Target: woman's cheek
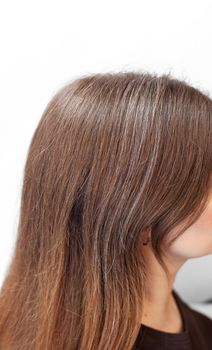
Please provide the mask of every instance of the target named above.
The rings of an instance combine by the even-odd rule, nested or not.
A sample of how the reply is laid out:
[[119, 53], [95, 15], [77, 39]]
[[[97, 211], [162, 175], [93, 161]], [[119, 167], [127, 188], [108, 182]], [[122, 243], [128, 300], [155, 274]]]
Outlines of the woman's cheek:
[[185, 232], [178, 237], [168, 249], [170, 254], [176, 257], [189, 258], [207, 255], [212, 253], [212, 198], [202, 215], [197, 219], [195, 223], [190, 226]]

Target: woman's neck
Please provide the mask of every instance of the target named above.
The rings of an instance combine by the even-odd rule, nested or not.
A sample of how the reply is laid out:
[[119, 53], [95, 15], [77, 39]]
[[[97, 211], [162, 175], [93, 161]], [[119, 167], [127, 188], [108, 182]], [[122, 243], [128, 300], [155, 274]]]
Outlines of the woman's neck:
[[146, 292], [144, 296], [144, 302], [142, 314], [141, 323], [145, 325], [165, 332], [176, 333], [183, 331], [183, 321], [178, 307], [175, 299], [172, 292], [173, 290], [173, 285], [178, 271], [181, 266], [185, 261], [177, 261], [167, 256], [166, 259], [166, 265], [169, 271], [169, 276], [166, 275], [163, 269], [155, 257], [152, 250], [151, 245], [147, 245], [149, 246], [142, 247], [145, 260], [146, 260], [148, 269], [148, 279], [146, 288]]

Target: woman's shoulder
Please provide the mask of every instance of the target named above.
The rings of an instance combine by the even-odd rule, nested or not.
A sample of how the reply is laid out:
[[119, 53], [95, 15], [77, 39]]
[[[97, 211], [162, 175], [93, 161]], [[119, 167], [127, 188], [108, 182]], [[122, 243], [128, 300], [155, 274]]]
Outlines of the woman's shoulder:
[[173, 293], [178, 304], [187, 327], [190, 334], [193, 339], [197, 338], [201, 338], [206, 342], [210, 344], [212, 350], [212, 319], [206, 315], [198, 311], [191, 306], [186, 302], [183, 299], [177, 292], [173, 290]]
[[[192, 319], [197, 319], [206, 323], [210, 325], [211, 328], [212, 324], [212, 318], [202, 313], [194, 308], [190, 305], [174, 290], [173, 289], [173, 293], [176, 298], [175, 298], [178, 303], [180, 304], [181, 308], [183, 308], [184, 312], [188, 316]], [[212, 332], [212, 329], [211, 330]]]

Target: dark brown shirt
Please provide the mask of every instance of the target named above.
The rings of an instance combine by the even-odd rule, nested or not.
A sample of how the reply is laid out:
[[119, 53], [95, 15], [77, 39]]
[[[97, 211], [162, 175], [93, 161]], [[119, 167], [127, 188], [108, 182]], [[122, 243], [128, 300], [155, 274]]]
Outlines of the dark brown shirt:
[[142, 325], [142, 330], [139, 331], [138, 336], [132, 350], [212, 350], [212, 319], [205, 315], [193, 309], [185, 302], [184, 302], [174, 289], [173, 291], [173, 296], [174, 296], [183, 320], [183, 332], [179, 333], [171, 333], [165, 332], [149, 327], [145, 325]]

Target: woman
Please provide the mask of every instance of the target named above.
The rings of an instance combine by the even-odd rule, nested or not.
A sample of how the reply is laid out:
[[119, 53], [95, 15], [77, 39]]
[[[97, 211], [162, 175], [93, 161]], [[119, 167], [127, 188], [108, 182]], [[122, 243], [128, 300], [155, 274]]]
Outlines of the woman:
[[73, 350], [155, 349], [202, 350], [212, 349], [212, 320], [191, 309], [172, 288], [177, 271], [187, 259], [212, 253], [212, 101], [209, 94], [201, 92], [184, 81], [176, 80], [169, 74], [158, 75], [141, 72], [118, 72], [83, 76], [67, 84], [57, 91], [46, 108], [32, 138], [25, 166], [17, 240], [12, 260], [1, 290], [0, 307], [0, 348], [6, 350], [23, 349], [32, 350]]

